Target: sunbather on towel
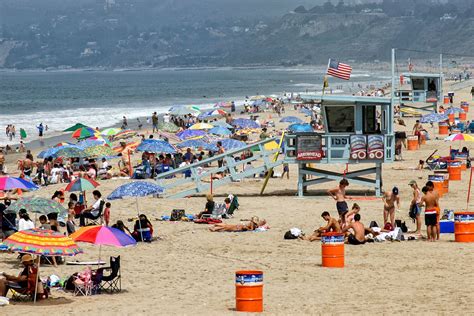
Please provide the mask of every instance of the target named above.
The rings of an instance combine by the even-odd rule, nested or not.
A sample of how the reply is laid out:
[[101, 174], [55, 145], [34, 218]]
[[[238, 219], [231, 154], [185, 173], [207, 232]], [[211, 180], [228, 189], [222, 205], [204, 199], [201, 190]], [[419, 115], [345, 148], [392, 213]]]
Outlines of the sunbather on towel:
[[253, 217], [249, 222], [248, 224], [230, 224], [220, 223], [216, 224], [208, 229], [212, 232], [235, 232], [250, 231], [254, 231], [258, 228], [266, 225], [266, 221], [264, 219], [260, 220], [259, 221], [258, 217]]

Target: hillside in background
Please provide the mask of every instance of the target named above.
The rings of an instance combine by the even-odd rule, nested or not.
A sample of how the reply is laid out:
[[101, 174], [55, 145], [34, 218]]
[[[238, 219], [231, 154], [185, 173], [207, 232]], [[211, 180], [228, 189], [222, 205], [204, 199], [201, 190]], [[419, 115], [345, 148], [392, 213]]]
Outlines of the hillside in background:
[[61, 0], [34, 1], [30, 0], [3, 0], [0, 4], [0, 68], [25, 68], [132, 67], [277, 65], [312, 64], [326, 63], [329, 57], [360, 61], [388, 60], [391, 47], [399, 47], [470, 54], [474, 45], [474, 0], [436, 0], [330, 1], [288, 0], [159, 0], [83, 0], [79, 1]]

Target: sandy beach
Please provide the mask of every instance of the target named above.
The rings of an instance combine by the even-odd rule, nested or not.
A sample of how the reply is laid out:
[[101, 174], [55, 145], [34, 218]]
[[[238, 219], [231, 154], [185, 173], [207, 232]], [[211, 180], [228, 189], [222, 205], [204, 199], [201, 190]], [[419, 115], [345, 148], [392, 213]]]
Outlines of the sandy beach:
[[[251, 179], [216, 188], [214, 192], [216, 202], [223, 202], [225, 196], [232, 194], [239, 196], [240, 207], [233, 218], [224, 221], [233, 224], [255, 215], [266, 219], [271, 229], [265, 232], [211, 233], [206, 225], [183, 222], [164, 222], [155, 220], [169, 214], [172, 209], [185, 209], [187, 214], [195, 214], [203, 210], [206, 198], [202, 196], [179, 199], [139, 198], [139, 209], [151, 219], [158, 240], [149, 244], [141, 243], [131, 248], [102, 247], [102, 258], [120, 255], [122, 262], [122, 292], [118, 294], [105, 294], [82, 297], [53, 289], [50, 298], [36, 304], [13, 302], [0, 310], [4, 315], [28, 313], [39, 315], [192, 315], [218, 315], [235, 314], [235, 271], [243, 269], [259, 269], [264, 271], [264, 302], [265, 314], [273, 315], [332, 314], [431, 314], [472, 313], [471, 292], [474, 286], [469, 277], [469, 267], [474, 259], [474, 243], [454, 243], [454, 234], [443, 234], [438, 242], [415, 241], [387, 242], [345, 247], [345, 269], [321, 268], [321, 242], [283, 239], [284, 232], [296, 226], [307, 233], [324, 224], [320, 214], [325, 210], [336, 216], [334, 201], [326, 193], [327, 188], [336, 186], [335, 181], [310, 190], [311, 196], [304, 198], [296, 198], [297, 178], [295, 165], [290, 165], [290, 179], [272, 178], [269, 182], [264, 197], [259, 195], [263, 180]], [[470, 143], [449, 143], [437, 134], [437, 123], [434, 131], [426, 124], [432, 138], [417, 151], [403, 151], [403, 160], [383, 165], [383, 181], [385, 191], [396, 185], [400, 189], [401, 209], [395, 217], [406, 222], [410, 230], [416, 228], [407, 214], [412, 191], [407, 183], [412, 179], [423, 185], [432, 172], [427, 169], [415, 170], [419, 159], [426, 159], [436, 148], [442, 156], [448, 155], [450, 146], [473, 148]], [[358, 195], [357, 200], [348, 200], [349, 205], [356, 201], [361, 207], [361, 220], [367, 227], [372, 220], [383, 224], [383, 204], [380, 199], [362, 198], [366, 195], [372, 197], [374, 192], [363, 187], [350, 184], [347, 195]], [[440, 199], [441, 209], [467, 210], [466, 198], [470, 171], [462, 171], [462, 181], [450, 182], [449, 193]], [[121, 219], [125, 221], [136, 214], [135, 199], [112, 201], [111, 223]], [[0, 258], [0, 270], [15, 274], [21, 268], [15, 254], [1, 253]], [[61, 265], [57, 268], [46, 266], [41, 268], [41, 276], [53, 274], [63, 277], [83, 269], [77, 266]], [[455, 91], [454, 105], [471, 100], [470, 86], [445, 86], [446, 91]], [[98, 259], [99, 247], [81, 243], [84, 253], [68, 260], [90, 261]], [[105, 197], [118, 186], [130, 180], [112, 180], [100, 181], [100, 190]], [[55, 191], [67, 185], [58, 183], [27, 194], [49, 198]], [[22, 154], [10, 154], [6, 156], [9, 173], [17, 174], [15, 163]], [[395, 130], [410, 133], [416, 118], [405, 118], [406, 127], [397, 125]], [[277, 123], [276, 130], [285, 127], [273, 113], [263, 113], [262, 117], [272, 116]], [[288, 105], [285, 115], [302, 115]], [[343, 171], [345, 165], [330, 165], [330, 170]], [[474, 109], [468, 113], [468, 120], [474, 119]], [[350, 165], [349, 171], [357, 169], [357, 165]], [[468, 209], [474, 209], [472, 198]], [[133, 223], [126, 221], [127, 227], [132, 228]], [[422, 230], [425, 236], [427, 228], [423, 225]], [[283, 172], [280, 166], [276, 173]]]

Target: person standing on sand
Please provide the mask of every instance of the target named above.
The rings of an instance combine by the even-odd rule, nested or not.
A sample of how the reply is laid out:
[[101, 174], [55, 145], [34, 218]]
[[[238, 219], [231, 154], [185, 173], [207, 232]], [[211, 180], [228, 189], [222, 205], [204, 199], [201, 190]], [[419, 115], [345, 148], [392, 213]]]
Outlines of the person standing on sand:
[[394, 226], [395, 228], [395, 204], [397, 204], [397, 209], [401, 208], [400, 207], [400, 204], [399, 191], [397, 187], [394, 187], [391, 193], [387, 192], [384, 192], [384, 194], [382, 198], [382, 200], [384, 204], [384, 213], [383, 211], [384, 219], [384, 225], [388, 222], [388, 218], [390, 215], [390, 222], [393, 228]]
[[410, 206], [410, 210], [414, 210], [414, 211], [416, 215], [415, 221], [416, 219], [416, 230], [414, 233], [418, 235], [421, 235], [421, 201], [422, 195], [420, 190], [415, 180], [410, 180], [409, 185], [413, 190], [413, 195]]
[[428, 241], [434, 242], [436, 238], [437, 234], [437, 217], [436, 213], [437, 203], [437, 198], [434, 192], [430, 191], [426, 185], [422, 190], [424, 194], [421, 203], [425, 205], [425, 223], [427, 227], [427, 237]]
[[440, 234], [440, 225], [439, 221], [440, 217], [439, 196], [439, 193], [435, 190], [434, 189], [434, 185], [432, 181], [428, 181], [425, 185], [428, 189], [428, 191], [433, 193], [436, 199], [436, 224], [437, 228], [436, 239], [439, 240]]
[[37, 126], [39, 138], [42, 139], [44, 131], [43, 123], [41, 123]]
[[331, 190], [326, 191], [336, 202], [336, 208], [340, 217], [342, 223], [346, 222], [345, 221], [345, 215], [348, 211], [348, 206], [346, 200], [345, 202], [346, 196], [346, 187], [350, 185], [347, 179], [343, 179], [339, 182], [339, 186]]
[[152, 121], [152, 133], [158, 132], [158, 119], [157, 112], [154, 112], [152, 115], [151, 119]]
[[3, 152], [4, 151], [0, 149], [0, 175], [3, 175], [4, 166], [5, 162], [5, 157]]

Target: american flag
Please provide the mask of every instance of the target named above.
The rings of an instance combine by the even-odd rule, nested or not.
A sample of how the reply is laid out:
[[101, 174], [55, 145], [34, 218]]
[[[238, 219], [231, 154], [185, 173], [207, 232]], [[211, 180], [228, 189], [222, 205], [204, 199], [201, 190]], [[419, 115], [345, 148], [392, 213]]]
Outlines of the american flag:
[[346, 64], [337, 62], [336, 60], [330, 59], [329, 60], [328, 68], [327, 70], [327, 74], [344, 80], [349, 80], [351, 75], [352, 69], [352, 67]]

